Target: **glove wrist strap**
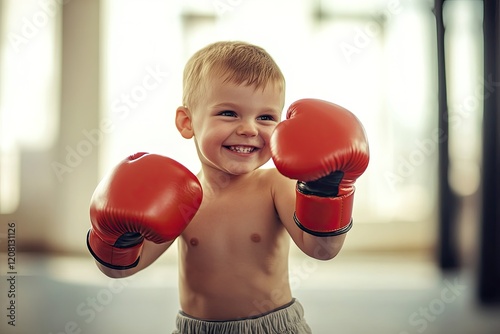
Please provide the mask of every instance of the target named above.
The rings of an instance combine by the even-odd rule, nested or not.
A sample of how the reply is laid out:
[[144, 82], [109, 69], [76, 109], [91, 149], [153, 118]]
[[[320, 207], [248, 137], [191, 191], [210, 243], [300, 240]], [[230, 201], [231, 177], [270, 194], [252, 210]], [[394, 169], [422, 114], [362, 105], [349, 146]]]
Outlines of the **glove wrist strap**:
[[294, 215], [294, 219], [296, 223], [301, 229], [310, 234], [317, 236], [333, 236], [343, 234], [350, 230], [352, 226], [352, 214], [354, 195], [355, 191], [353, 187], [347, 194], [337, 197], [320, 197], [312, 195], [308, 195], [296, 190], [296, 210]]
[[296, 224], [300, 229], [309, 234], [319, 237], [327, 237], [340, 235], [346, 233], [351, 229], [353, 224], [353, 220], [351, 219], [350, 223], [344, 227], [338, 230], [327, 232], [318, 232], [307, 228], [301, 224], [296, 215], [295, 213], [294, 215], [294, 220]]
[[126, 248], [115, 247], [105, 243], [91, 228], [87, 235], [87, 246], [89, 251], [96, 261], [106, 267], [117, 270], [124, 270], [133, 268], [137, 266], [140, 260], [140, 256], [143, 246], [143, 242], [137, 243], [133, 246]]

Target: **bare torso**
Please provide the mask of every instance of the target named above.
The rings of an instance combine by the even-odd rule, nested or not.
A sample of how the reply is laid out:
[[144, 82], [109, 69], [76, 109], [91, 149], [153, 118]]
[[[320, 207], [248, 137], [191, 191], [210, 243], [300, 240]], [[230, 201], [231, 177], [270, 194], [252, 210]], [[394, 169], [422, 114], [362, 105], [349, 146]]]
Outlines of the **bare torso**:
[[274, 205], [269, 174], [266, 170], [256, 170], [252, 178], [229, 183], [221, 183], [219, 191], [205, 193], [201, 207], [194, 218], [178, 240], [179, 244], [180, 297], [181, 307], [184, 312], [196, 318], [215, 320], [226, 320], [249, 317], [265, 313], [284, 305], [292, 300], [288, 277], [288, 257], [290, 237], [278, 216]]

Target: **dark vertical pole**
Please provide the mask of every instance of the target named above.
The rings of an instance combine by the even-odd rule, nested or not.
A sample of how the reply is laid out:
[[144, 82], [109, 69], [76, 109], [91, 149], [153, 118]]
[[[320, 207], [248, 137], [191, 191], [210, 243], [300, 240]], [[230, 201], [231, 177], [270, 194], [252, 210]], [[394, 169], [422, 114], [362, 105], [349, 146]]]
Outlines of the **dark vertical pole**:
[[484, 0], [484, 21], [483, 25], [484, 33], [484, 103], [483, 126], [483, 150], [482, 199], [480, 241], [479, 277], [478, 281], [479, 287], [479, 299], [482, 304], [500, 304], [500, 174], [500, 144], [499, 140], [500, 122], [498, 115], [500, 107], [500, 64], [500, 52], [499, 48], [500, 30], [500, 6], [498, 0]]
[[456, 201], [450, 187], [448, 180], [449, 160], [448, 143], [449, 137], [448, 116], [445, 55], [445, 31], [443, 19], [443, 8], [444, 0], [435, 0], [434, 13], [436, 17], [437, 31], [438, 82], [438, 126], [441, 132], [441, 138], [444, 138], [439, 142], [438, 151], [438, 191], [439, 211], [438, 246], [437, 244], [439, 266], [443, 269], [453, 269], [458, 267], [458, 254], [456, 245], [455, 224], [454, 215], [456, 211]]

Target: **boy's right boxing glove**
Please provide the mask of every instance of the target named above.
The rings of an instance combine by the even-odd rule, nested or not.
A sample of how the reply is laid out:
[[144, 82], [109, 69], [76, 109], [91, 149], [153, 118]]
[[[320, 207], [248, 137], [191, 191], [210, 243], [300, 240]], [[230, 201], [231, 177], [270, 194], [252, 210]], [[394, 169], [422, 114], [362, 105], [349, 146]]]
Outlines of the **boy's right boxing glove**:
[[353, 202], [355, 189], [354, 184], [358, 177], [364, 173], [369, 163], [369, 147], [367, 137], [362, 125], [356, 116], [346, 109], [330, 102], [316, 99], [303, 99], [292, 103], [287, 112], [287, 119], [276, 126], [271, 138], [271, 147], [272, 157], [277, 169], [284, 175], [292, 179], [298, 180], [296, 190], [296, 210], [294, 218], [297, 225], [304, 231], [313, 235], [323, 237], [339, 235], [347, 232], [352, 227], [352, 218]]
[[91, 227], [87, 235], [87, 245], [91, 254], [98, 262], [107, 267], [120, 270], [133, 268], [138, 264], [142, 249], [144, 238], [157, 243], [164, 243], [173, 240], [180, 235], [196, 213], [202, 201], [202, 188], [196, 176], [181, 164], [169, 158], [154, 154], [138, 153], [125, 159], [100, 182], [91, 198], [90, 211]]

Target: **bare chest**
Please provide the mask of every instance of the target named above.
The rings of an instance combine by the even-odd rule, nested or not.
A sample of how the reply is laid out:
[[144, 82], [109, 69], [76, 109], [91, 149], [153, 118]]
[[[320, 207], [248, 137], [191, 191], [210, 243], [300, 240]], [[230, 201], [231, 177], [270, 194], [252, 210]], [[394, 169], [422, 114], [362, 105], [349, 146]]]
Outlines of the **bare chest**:
[[271, 195], [265, 192], [247, 191], [228, 193], [218, 198], [216, 197], [205, 199], [197, 214], [182, 235], [180, 240], [181, 252], [188, 258], [192, 255], [199, 259], [209, 260], [215, 263], [222, 261], [226, 263], [233, 261], [260, 261], [271, 256], [287, 246], [286, 241], [287, 234], [277, 215]]

